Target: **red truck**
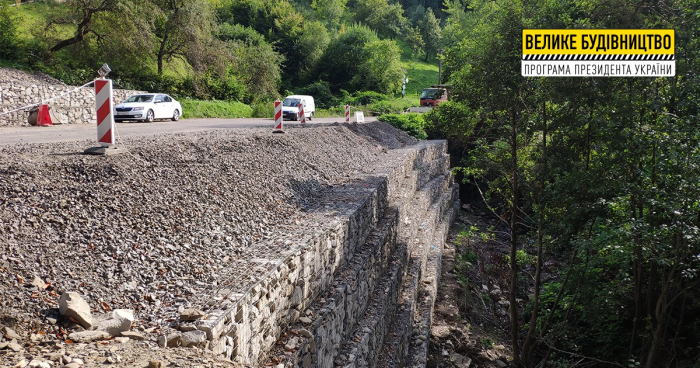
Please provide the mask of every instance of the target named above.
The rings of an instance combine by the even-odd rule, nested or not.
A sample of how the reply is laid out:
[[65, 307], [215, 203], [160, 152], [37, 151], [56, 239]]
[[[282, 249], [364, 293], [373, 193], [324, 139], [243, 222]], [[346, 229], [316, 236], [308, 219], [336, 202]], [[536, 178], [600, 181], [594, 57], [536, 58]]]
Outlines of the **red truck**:
[[430, 88], [423, 89], [421, 93], [420, 100], [420, 107], [434, 107], [447, 100], [447, 90], [446, 86], [440, 85], [435, 85]]

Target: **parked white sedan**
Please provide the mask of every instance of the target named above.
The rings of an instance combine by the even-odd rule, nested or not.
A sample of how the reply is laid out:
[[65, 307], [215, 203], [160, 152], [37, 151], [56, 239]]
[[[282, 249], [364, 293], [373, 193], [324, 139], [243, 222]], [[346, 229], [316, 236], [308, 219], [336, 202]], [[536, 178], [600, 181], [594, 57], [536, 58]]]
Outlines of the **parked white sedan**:
[[114, 120], [119, 121], [134, 120], [147, 122], [151, 122], [157, 119], [170, 119], [174, 121], [178, 120], [182, 114], [182, 108], [180, 103], [168, 95], [156, 93], [150, 93], [146, 94], [136, 94], [131, 96], [121, 103], [115, 106], [114, 111]]

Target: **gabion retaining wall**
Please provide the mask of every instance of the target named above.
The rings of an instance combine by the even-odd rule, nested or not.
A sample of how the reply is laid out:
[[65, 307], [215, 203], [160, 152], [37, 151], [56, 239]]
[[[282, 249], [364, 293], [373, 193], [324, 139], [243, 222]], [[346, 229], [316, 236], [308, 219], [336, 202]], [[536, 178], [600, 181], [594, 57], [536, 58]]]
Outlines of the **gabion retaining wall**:
[[[416, 146], [403, 149], [384, 174], [377, 175], [371, 185], [347, 191], [353, 198], [338, 218], [316, 234], [309, 235], [292, 249], [283, 261], [257, 260], [266, 270], [260, 281], [246, 292], [224, 301], [204, 319], [193, 324], [181, 323], [180, 330], [200, 329], [206, 332], [209, 350], [246, 365], [264, 365], [273, 350], [280, 347], [282, 333], [288, 329], [297, 332], [294, 352], [286, 351], [286, 366], [322, 367], [339, 366], [376, 366], [388, 331], [397, 312], [407, 303], [398, 297], [405, 294], [404, 274], [416, 279], [408, 284], [414, 285], [425, 272], [432, 243], [453, 218], [457, 191], [449, 170], [449, 162], [444, 141], [425, 141]], [[402, 341], [407, 341], [412, 329], [405, 329]], [[409, 308], [415, 311], [417, 303], [412, 298]], [[345, 194], [340, 187], [336, 200]]]
[[[47, 105], [54, 116], [58, 121], [53, 123], [72, 124], [87, 124], [96, 122], [95, 99], [95, 92], [92, 84], [83, 88], [65, 85], [59, 81], [44, 75], [35, 75], [7, 68], [0, 68], [0, 126], [29, 126], [28, 117], [33, 108], [28, 108], [7, 114], [2, 113], [50, 100]], [[141, 92], [131, 90], [113, 89], [114, 104], [119, 103], [132, 94]], [[54, 100], [50, 99], [66, 94], [66, 95]]]

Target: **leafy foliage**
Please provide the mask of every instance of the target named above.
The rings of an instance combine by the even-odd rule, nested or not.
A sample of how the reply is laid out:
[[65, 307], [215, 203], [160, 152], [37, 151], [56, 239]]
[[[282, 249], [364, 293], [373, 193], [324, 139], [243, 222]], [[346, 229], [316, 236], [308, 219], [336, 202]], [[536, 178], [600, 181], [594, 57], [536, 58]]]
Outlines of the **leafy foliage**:
[[188, 118], [206, 118], [210, 117], [227, 118], [236, 118], [251, 117], [253, 114], [253, 108], [240, 102], [224, 101], [207, 101], [187, 99], [179, 100], [183, 108], [183, 117]]
[[423, 43], [425, 58], [426, 61], [432, 56], [437, 55], [442, 49], [442, 31], [438, 20], [433, 13], [432, 9], [428, 8], [422, 22], [420, 32]]
[[386, 0], [358, 0], [355, 9], [355, 21], [366, 25], [373, 30], [379, 35], [384, 37], [388, 37], [392, 39], [398, 36], [406, 25], [407, 21], [403, 14], [404, 11], [400, 4], [391, 4]]
[[[509, 229], [511, 276], [509, 280], [511, 306], [526, 293], [533, 296], [531, 304], [510, 315], [515, 366], [573, 365], [580, 361], [621, 366], [630, 361], [646, 367], [696, 365], [700, 349], [686, 338], [697, 334], [697, 293], [700, 246], [697, 197], [700, 190], [700, 140], [697, 99], [698, 31], [699, 3], [681, 0], [645, 3], [630, 7], [621, 1], [554, 1], [500, 4], [477, 1], [470, 3], [471, 13], [458, 1], [448, 3], [445, 11], [449, 14], [445, 29], [449, 45], [445, 54], [445, 69], [453, 88], [454, 102], [442, 105], [428, 116], [433, 134], [445, 136], [461, 150], [463, 172], [469, 180], [478, 183]], [[520, 76], [520, 33], [523, 28], [584, 28], [675, 28], [678, 45], [677, 77], [670, 78], [524, 78]], [[547, 258], [562, 264], [558, 278], [546, 281], [540, 276]], [[530, 268], [532, 278], [524, 278], [521, 269]], [[536, 262], [519, 262], [534, 257]]]
[[17, 37], [17, 25], [19, 19], [15, 11], [9, 6], [9, 2], [6, 0], [2, 0], [0, 3], [0, 59], [14, 59], [19, 48], [19, 41]]
[[379, 102], [389, 100], [387, 95], [372, 91], [364, 91], [357, 93], [351, 98], [345, 102], [352, 105], [367, 105]]
[[315, 103], [317, 109], [320, 108], [326, 109], [330, 107], [338, 104], [338, 99], [331, 93], [330, 88], [328, 83], [324, 81], [318, 81], [296, 90], [297, 94], [314, 96]]
[[387, 114], [379, 116], [377, 120], [386, 122], [397, 128], [405, 131], [412, 136], [419, 139], [427, 139], [427, 134], [425, 131], [425, 121], [422, 114], [414, 113], [407, 114]]
[[331, 89], [336, 91], [344, 87], [350, 91], [369, 90], [385, 93], [396, 91], [400, 84], [403, 76], [400, 64], [400, 50], [394, 42], [389, 40], [380, 40], [375, 32], [365, 26], [357, 24], [349, 27], [330, 42], [325, 52], [317, 64], [317, 73], [321, 79], [329, 82]]

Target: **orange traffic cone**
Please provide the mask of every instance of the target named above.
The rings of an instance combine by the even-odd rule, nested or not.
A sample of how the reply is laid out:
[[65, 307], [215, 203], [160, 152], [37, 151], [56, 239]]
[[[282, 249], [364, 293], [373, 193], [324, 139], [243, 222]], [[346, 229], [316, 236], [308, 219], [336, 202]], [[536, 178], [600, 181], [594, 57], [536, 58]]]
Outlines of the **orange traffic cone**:
[[49, 112], [48, 105], [44, 104], [43, 104], [39, 106], [39, 109], [37, 119], [37, 125], [40, 126], [51, 126], [53, 125], [51, 117]]

